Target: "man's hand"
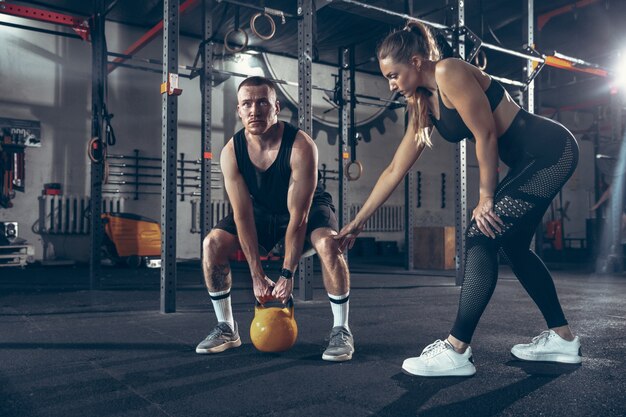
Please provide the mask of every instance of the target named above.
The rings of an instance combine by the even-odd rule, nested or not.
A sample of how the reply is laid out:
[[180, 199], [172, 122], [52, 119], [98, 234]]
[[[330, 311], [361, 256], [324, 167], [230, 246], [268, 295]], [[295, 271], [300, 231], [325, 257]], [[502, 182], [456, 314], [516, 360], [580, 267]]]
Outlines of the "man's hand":
[[253, 277], [253, 288], [255, 297], [260, 304], [264, 304], [274, 298], [272, 294], [273, 289], [275, 285], [273, 281], [266, 276], [262, 277], [264, 278], [259, 279]]
[[271, 295], [277, 300], [284, 304], [286, 304], [292, 294], [293, 288], [293, 279], [287, 279], [281, 276], [278, 280], [273, 290]]

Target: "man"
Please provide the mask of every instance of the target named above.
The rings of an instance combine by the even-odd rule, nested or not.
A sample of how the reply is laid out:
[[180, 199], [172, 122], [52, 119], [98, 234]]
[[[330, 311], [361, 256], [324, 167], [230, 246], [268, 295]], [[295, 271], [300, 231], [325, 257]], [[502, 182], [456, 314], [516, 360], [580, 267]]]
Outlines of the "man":
[[[230, 292], [232, 284], [229, 256], [239, 249], [243, 251], [249, 264], [255, 298], [262, 304], [274, 299], [286, 304], [292, 293], [292, 275], [298, 264], [305, 239], [311, 243], [321, 261], [324, 284], [329, 296], [334, 319], [329, 345], [322, 357], [325, 361], [349, 361], [354, 351], [353, 338], [348, 324], [349, 272], [337, 242], [333, 237], [337, 234], [338, 227], [331, 196], [325, 192], [317, 175], [317, 149], [312, 139], [304, 132], [287, 123], [278, 121], [280, 107], [273, 82], [263, 77], [256, 76], [245, 79], [239, 86], [237, 111], [244, 128], [235, 134], [223, 148], [220, 160], [225, 186], [233, 212], [218, 223], [203, 241], [203, 270], [206, 284], [217, 316], [218, 324], [196, 348], [196, 352], [202, 354], [219, 352], [241, 345], [238, 326], [233, 317]], [[259, 245], [269, 251], [284, 237], [285, 253], [282, 271], [276, 283], [266, 276], [259, 257]]]

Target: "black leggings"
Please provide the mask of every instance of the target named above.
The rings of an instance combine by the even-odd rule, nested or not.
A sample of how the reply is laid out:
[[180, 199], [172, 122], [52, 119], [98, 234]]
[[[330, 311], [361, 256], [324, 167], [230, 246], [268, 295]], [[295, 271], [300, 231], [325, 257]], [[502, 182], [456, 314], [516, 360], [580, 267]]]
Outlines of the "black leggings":
[[507, 259], [518, 279], [543, 314], [549, 328], [566, 325], [567, 321], [561, 308], [551, 275], [542, 261], [530, 248], [532, 238], [552, 200], [574, 172], [578, 161], [578, 146], [570, 132], [561, 125], [548, 119], [520, 110], [507, 130], [498, 140], [500, 158], [510, 167], [509, 172], [496, 188], [494, 199], [494, 211], [506, 224], [494, 239], [484, 236], [473, 220], [465, 233], [466, 244], [464, 277], [457, 316], [451, 335], [466, 343], [470, 343], [477, 324], [494, 291], [498, 276], [498, 265], [497, 256], [499, 252]]

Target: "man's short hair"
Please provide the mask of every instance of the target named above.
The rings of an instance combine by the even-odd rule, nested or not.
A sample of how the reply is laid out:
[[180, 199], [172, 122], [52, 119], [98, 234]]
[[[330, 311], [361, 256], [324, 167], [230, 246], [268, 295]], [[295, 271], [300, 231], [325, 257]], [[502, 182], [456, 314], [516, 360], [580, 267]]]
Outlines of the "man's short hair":
[[265, 85], [269, 87], [272, 91], [276, 92], [276, 86], [274, 82], [267, 78], [260, 76], [252, 76], [245, 79], [240, 83], [238, 87], [237, 92], [244, 86], [260, 86]]

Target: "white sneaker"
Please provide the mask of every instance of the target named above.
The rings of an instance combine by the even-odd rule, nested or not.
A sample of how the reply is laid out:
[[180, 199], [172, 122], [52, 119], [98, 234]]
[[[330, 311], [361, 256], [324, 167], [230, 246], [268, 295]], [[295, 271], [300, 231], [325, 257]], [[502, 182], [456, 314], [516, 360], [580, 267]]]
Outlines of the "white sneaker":
[[447, 341], [438, 340], [425, 348], [420, 356], [406, 359], [403, 363], [402, 369], [411, 374], [422, 376], [470, 376], [475, 374], [476, 370], [475, 365], [471, 362], [472, 356], [471, 347], [468, 346], [465, 352], [461, 354], [455, 351], [452, 345]]
[[543, 361], [573, 364], [581, 363], [582, 359], [580, 349], [580, 342], [578, 336], [571, 341], [567, 341], [562, 338], [552, 330], [546, 330], [539, 335], [533, 338], [531, 343], [527, 344], [516, 344], [511, 350], [512, 355], [521, 360], [534, 361]]

